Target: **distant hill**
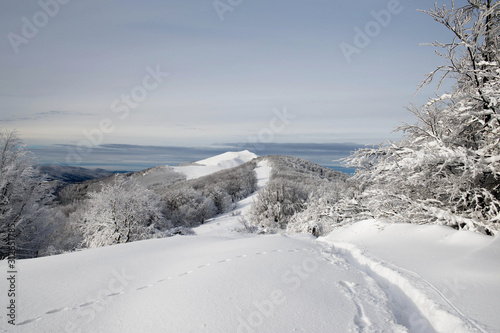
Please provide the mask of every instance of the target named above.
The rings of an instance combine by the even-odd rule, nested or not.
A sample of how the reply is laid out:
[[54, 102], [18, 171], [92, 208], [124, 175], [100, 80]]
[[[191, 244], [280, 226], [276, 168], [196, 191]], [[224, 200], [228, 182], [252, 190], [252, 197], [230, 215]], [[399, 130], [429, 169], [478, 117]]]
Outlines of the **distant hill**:
[[246, 150], [242, 151], [236, 152], [228, 152], [195, 162], [181, 165], [173, 168], [175, 171], [186, 175], [187, 179], [193, 179], [205, 176], [223, 170], [237, 167], [258, 157], [257, 155]]
[[79, 167], [70, 166], [52, 165], [40, 165], [39, 167], [40, 171], [48, 176], [50, 181], [59, 181], [68, 184], [78, 183], [90, 180], [108, 177], [116, 173], [123, 173], [123, 171], [112, 171], [101, 169], [90, 169]]
[[[135, 172], [127, 173], [124, 176], [152, 190], [160, 191], [187, 180], [195, 179], [207, 176], [227, 169], [231, 169], [242, 165], [254, 159], [258, 156], [246, 150], [238, 152], [228, 152], [202, 160], [173, 167], [167, 165], [159, 166]], [[58, 198], [61, 203], [66, 204], [75, 200], [79, 200], [84, 198], [88, 192], [96, 191], [100, 191], [101, 187], [101, 183], [109, 183], [113, 181], [115, 173], [104, 170], [90, 170], [82, 168], [61, 167], [53, 166], [48, 166], [46, 173], [55, 180], [70, 179], [74, 181], [64, 181], [67, 185], [64, 190], [58, 192]], [[80, 181], [77, 180], [78, 172], [83, 175], [87, 172], [89, 177], [85, 179], [82, 176]]]
[[[305, 160], [283, 155], [274, 155], [259, 157], [248, 150], [236, 152], [228, 152], [208, 158], [179, 166], [159, 166], [140, 171], [120, 175], [153, 191], [165, 201], [172, 201], [168, 198], [174, 191], [180, 191], [187, 195], [188, 189], [193, 189], [205, 195], [214, 197], [217, 186], [223, 188], [231, 197], [231, 201], [239, 200], [253, 191], [253, 188], [240, 188], [243, 184], [252, 183], [247, 179], [247, 174], [255, 168], [255, 164], [262, 160], [269, 160], [274, 170], [271, 177], [271, 183], [275, 183], [275, 178], [287, 177], [290, 181], [298, 186], [306, 183], [310, 185], [339, 180], [344, 181], [349, 175], [329, 168], [323, 167], [315, 163]], [[98, 169], [94, 170], [72, 167], [45, 166], [46, 173], [56, 180], [64, 182], [62, 187], [57, 192], [57, 198], [61, 205], [65, 205], [86, 198], [88, 193], [101, 191], [102, 185], [114, 182], [115, 176], [112, 172]], [[185, 200], [195, 200], [194, 197]], [[306, 198], [309, 193], [305, 193]], [[190, 205], [195, 206], [194, 202]]]

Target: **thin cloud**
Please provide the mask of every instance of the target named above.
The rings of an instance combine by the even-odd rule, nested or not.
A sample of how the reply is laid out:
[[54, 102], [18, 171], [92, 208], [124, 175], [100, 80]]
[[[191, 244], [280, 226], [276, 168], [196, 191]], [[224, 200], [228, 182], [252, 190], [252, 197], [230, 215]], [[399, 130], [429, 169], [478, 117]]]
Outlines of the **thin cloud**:
[[0, 118], [0, 122], [16, 122], [29, 121], [45, 119], [64, 116], [90, 116], [94, 114], [90, 113], [86, 113], [73, 111], [63, 111], [53, 110], [51, 111], [39, 112], [29, 115], [16, 115], [4, 118]]

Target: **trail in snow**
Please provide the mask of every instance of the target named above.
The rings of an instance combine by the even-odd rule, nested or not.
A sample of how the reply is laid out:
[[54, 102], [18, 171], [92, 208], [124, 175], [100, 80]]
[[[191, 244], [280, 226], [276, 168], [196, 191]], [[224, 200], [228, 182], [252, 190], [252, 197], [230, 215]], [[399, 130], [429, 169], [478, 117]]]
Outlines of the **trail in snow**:
[[495, 259], [499, 243], [497, 239], [469, 232], [462, 232], [441, 226], [431, 225], [422, 226], [406, 224], [394, 224], [375, 220], [360, 222], [348, 227], [338, 229], [320, 240], [336, 248], [331, 252], [343, 257], [354, 267], [364, 272], [380, 285], [389, 298], [394, 313], [399, 323], [416, 332], [500, 332], [500, 321], [496, 313], [495, 301], [500, 293], [498, 278], [500, 274], [500, 263]]
[[349, 244], [335, 243], [338, 253], [347, 259], [355, 267], [364, 272], [380, 285], [391, 301], [393, 310], [399, 322], [414, 332], [448, 332], [452, 333], [471, 332], [486, 332], [483, 328], [465, 316], [447, 299], [436, 288], [416, 274], [410, 274], [406, 271], [379, 259], [374, 258]]
[[[244, 226], [240, 222], [240, 218], [246, 218], [251, 207], [259, 192], [257, 192], [238, 202], [237, 206], [235, 210], [212, 219], [207, 220], [205, 224], [200, 226], [195, 229], [196, 234], [205, 236], [216, 235], [223, 237], [241, 237], [241, 235], [235, 232], [236, 229], [240, 229]], [[257, 186], [259, 190], [265, 187], [269, 180], [271, 169], [270, 165], [266, 160], [262, 160], [257, 165], [255, 170], [257, 179]]]

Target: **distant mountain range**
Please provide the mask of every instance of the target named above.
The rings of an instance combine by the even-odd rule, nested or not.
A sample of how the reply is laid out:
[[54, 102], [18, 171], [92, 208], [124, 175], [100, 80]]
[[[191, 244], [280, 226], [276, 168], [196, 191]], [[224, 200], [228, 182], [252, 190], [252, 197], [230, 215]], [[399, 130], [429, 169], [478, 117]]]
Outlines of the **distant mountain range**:
[[[173, 167], [173, 171], [186, 175], [188, 179], [194, 178], [230, 167], [237, 166], [258, 156], [248, 151], [241, 151], [243, 152], [221, 154], [208, 159], [195, 162], [179, 164], [179, 166]], [[99, 168], [94, 169], [79, 167], [59, 165], [40, 165], [39, 168], [42, 173], [46, 174], [51, 181], [59, 181], [66, 184], [74, 184], [96, 179], [105, 178], [117, 173], [127, 173], [132, 171], [111, 171]], [[356, 169], [337, 166], [325, 166], [325, 167], [352, 175]], [[155, 167], [147, 169], [148, 171], [158, 169], [165, 169], [165, 167]], [[229, 165], [222, 165], [221, 162], [228, 161]], [[211, 163], [216, 160], [218, 163]], [[141, 173], [147, 170], [139, 171]], [[204, 165], [204, 168], [199, 167]]]
[[54, 181], [58, 181], [69, 184], [84, 182], [85, 181], [95, 179], [108, 177], [116, 173], [124, 173], [127, 171], [112, 171], [101, 169], [90, 169], [79, 167], [68, 166], [54, 165], [40, 165], [39, 168], [40, 171], [48, 176], [49, 180]]

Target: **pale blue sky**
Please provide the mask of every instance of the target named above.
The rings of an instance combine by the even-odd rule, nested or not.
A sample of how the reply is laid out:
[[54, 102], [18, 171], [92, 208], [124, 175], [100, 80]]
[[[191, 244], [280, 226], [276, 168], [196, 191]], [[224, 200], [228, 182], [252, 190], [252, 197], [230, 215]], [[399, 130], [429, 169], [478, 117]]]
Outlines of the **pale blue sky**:
[[[94, 133], [95, 142], [107, 144], [206, 146], [228, 142], [243, 142], [258, 139], [268, 142], [323, 143], [347, 142], [374, 144], [398, 136], [390, 133], [402, 121], [412, 121], [404, 106], [411, 103], [423, 104], [434, 90], [428, 88], [413, 99], [417, 84], [441, 61], [430, 48], [418, 44], [437, 40], [449, 41], [450, 34], [426, 15], [415, 10], [432, 8], [435, 1], [384, 0], [335, 1], [321, 0], [242, 0], [241, 4], [224, 13], [222, 22], [212, 0], [171, 1], [91, 0], [66, 0], [51, 17], [43, 13], [40, 4], [34, 1], [1, 1], [0, 6], [0, 127], [17, 129], [25, 141], [30, 145], [75, 144], [87, 139], [83, 131]], [[340, 47], [342, 42], [354, 45], [355, 27], [363, 29], [374, 19], [371, 12], [384, 10], [395, 4], [401, 13], [392, 14], [389, 22], [370, 38], [370, 43], [348, 62]], [[112, 103], [123, 108], [122, 97], [135, 92], [137, 105], [125, 116], [124, 111], [113, 112]], [[285, 110], [296, 118], [283, 122], [276, 118], [275, 110]], [[38, 33], [27, 36], [26, 19], [32, 24], [38, 19]], [[157, 81], [146, 76], [157, 69], [170, 75]], [[96, 133], [103, 118], [106, 131], [100, 136]], [[57, 0], [41, 0], [53, 4]]]

